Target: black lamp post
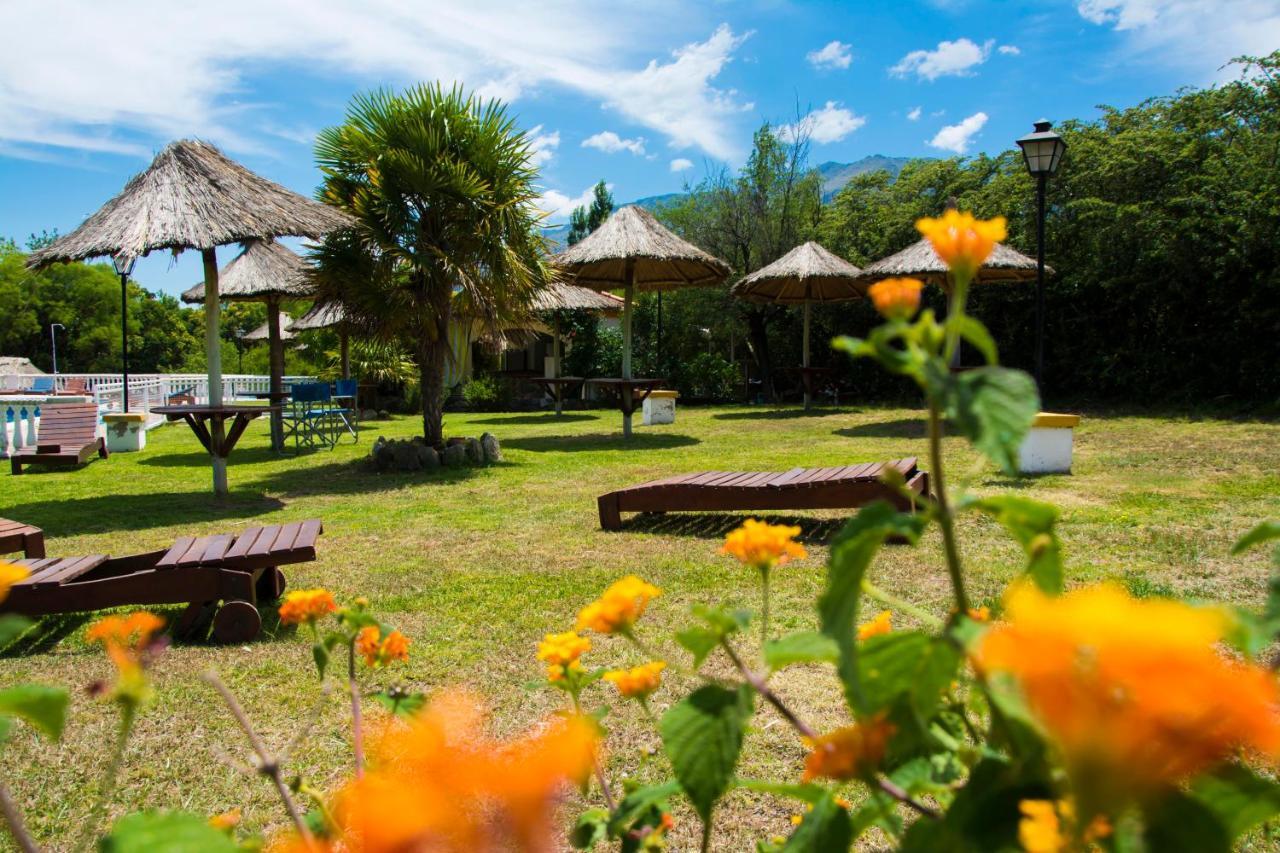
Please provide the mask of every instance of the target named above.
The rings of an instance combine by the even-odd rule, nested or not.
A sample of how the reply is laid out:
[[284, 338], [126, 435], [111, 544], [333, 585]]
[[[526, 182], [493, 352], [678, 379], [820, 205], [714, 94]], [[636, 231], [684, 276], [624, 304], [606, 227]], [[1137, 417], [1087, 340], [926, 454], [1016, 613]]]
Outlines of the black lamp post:
[[58, 373], [56, 338], [57, 330], [61, 329], [65, 332], [65, 327], [62, 323], [50, 323], [50, 328], [52, 351], [52, 368], [56, 380]]
[[123, 411], [129, 412], [129, 394], [128, 383], [129, 379], [128, 362], [127, 288], [127, 284], [136, 260], [134, 256], [122, 253], [113, 257], [112, 261], [114, 269], [121, 279], [121, 296], [122, 316], [121, 320], [123, 380], [122, 389]]
[[1029, 172], [1037, 181], [1037, 253], [1035, 378], [1043, 396], [1044, 340], [1045, 316], [1044, 276], [1045, 265], [1044, 254], [1044, 236], [1046, 213], [1046, 179], [1057, 170], [1067, 146], [1062, 137], [1052, 131], [1050, 121], [1042, 119], [1034, 123], [1034, 132], [1017, 140]]

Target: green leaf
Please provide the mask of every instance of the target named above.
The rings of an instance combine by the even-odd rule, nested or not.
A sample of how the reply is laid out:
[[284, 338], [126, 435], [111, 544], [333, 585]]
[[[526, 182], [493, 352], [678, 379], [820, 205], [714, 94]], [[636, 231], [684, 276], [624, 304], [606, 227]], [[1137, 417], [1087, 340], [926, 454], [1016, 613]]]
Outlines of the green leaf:
[[628, 793], [617, 805], [608, 822], [608, 830], [611, 837], [619, 837], [643, 813], [653, 808], [667, 811], [667, 800], [681, 791], [681, 785], [674, 780], [658, 785], [641, 787]]
[[318, 671], [319, 677], [323, 681], [330, 659], [330, 652], [324, 643], [315, 643], [312, 648], [313, 658]]
[[839, 336], [832, 340], [832, 348], [846, 353], [855, 358], [873, 358], [892, 373], [919, 377], [921, 363], [919, 355], [898, 345], [907, 326], [900, 321], [896, 322], [891, 321], [872, 329], [867, 338], [863, 339], [846, 336]]
[[827, 792], [803, 816], [803, 820], [787, 841], [782, 850], [800, 853], [823, 853], [848, 850], [853, 840], [853, 829], [848, 811], [837, 803], [831, 792]]
[[960, 660], [959, 652], [947, 641], [917, 632], [897, 632], [869, 638], [861, 644], [858, 667], [864, 703], [856, 709], [860, 715], [868, 715], [887, 709], [901, 696], [907, 696], [911, 708], [923, 722], [932, 716], [941, 697], [955, 677]]
[[0, 691], [0, 716], [18, 717], [26, 721], [55, 741], [60, 740], [65, 724], [69, 697], [66, 689], [37, 685], [19, 685]]
[[579, 815], [569, 835], [569, 841], [574, 849], [585, 850], [590, 850], [607, 837], [608, 811], [602, 808], [591, 808]]
[[1192, 783], [1190, 792], [1193, 797], [1212, 811], [1227, 831], [1229, 839], [1233, 841], [1257, 825], [1274, 818], [1280, 811], [1280, 783], [1261, 777], [1245, 766], [1232, 764], [1223, 766], [1212, 773], [1200, 776]]
[[32, 621], [16, 614], [2, 614], [0, 618], [0, 650], [6, 647], [33, 625]]
[[[1233, 546], [1230, 553], [1235, 556], [1255, 546], [1271, 540], [1280, 539], [1280, 521], [1267, 521], [1259, 524], [1239, 539]], [[1280, 555], [1279, 550], [1276, 555]]]
[[745, 728], [753, 710], [752, 691], [744, 685], [735, 690], [709, 685], [700, 688], [672, 707], [660, 719], [660, 732], [666, 753], [671, 761], [678, 781], [704, 822], [708, 822], [715, 803], [724, 792], [732, 780], [741, 749]]
[[989, 365], [994, 365], [998, 363], [998, 356], [997, 347], [994, 339], [984, 325], [979, 320], [969, 315], [965, 314], [948, 317], [946, 325], [956, 327], [961, 337], [972, 345], [983, 355], [985, 362]]
[[918, 819], [908, 829], [899, 848], [902, 853], [936, 853], [940, 851], [972, 851], [1021, 850], [1017, 835], [1021, 816], [1018, 804], [1025, 799], [1054, 799], [1048, 780], [1026, 766], [1012, 763], [1003, 758], [991, 757], [978, 762], [941, 820]]
[[821, 632], [835, 643], [839, 653], [838, 668], [849, 706], [856, 709], [863, 704], [858, 685], [856, 628], [863, 581], [870, 563], [879, 549], [890, 535], [902, 537], [912, 544], [918, 540], [926, 522], [919, 516], [897, 512], [888, 502], [876, 501], [864, 507], [847, 524], [831, 545], [828, 566], [827, 585], [818, 602]]
[[425, 693], [411, 692], [399, 687], [394, 687], [386, 690], [373, 693], [368, 697], [398, 717], [406, 718], [415, 715], [425, 705], [426, 699]]
[[210, 826], [206, 818], [188, 812], [143, 812], [126, 815], [115, 822], [109, 834], [99, 842], [100, 853], [235, 853], [238, 847], [228, 834]]
[[998, 521], [1021, 545], [1028, 558], [1026, 572], [1043, 592], [1056, 596], [1062, 592], [1064, 574], [1061, 544], [1054, 529], [1059, 516], [1058, 509], [1050, 504], [1011, 495], [998, 495], [966, 503], [970, 506]]
[[806, 803], [813, 804], [817, 802], [827, 794], [827, 789], [820, 785], [809, 783], [800, 784], [790, 783], [781, 783], [764, 780], [751, 780], [737, 779], [734, 783], [735, 787], [776, 796], [792, 798]]
[[749, 624], [750, 613], [742, 610], [729, 610], [722, 606], [712, 608], [697, 603], [690, 610], [704, 623], [676, 633], [676, 641], [694, 655], [694, 668], [700, 667], [708, 655], [723, 639], [736, 633]]
[[1018, 449], [1029, 431], [1040, 404], [1034, 380], [1025, 372], [999, 367], [984, 367], [957, 374], [930, 375], [930, 386], [936, 394], [940, 391], [947, 417], [960, 433], [967, 437], [974, 447], [993, 461], [1006, 473], [1012, 475], [1017, 473]]
[[831, 638], [818, 632], [805, 631], [794, 633], [766, 643], [763, 652], [765, 661], [771, 670], [778, 670], [794, 663], [811, 663], [815, 662], [836, 663], [839, 658], [839, 648]]
[[1164, 853], [1229, 853], [1232, 848], [1230, 831], [1216, 812], [1209, 805], [1186, 793], [1174, 790], [1144, 808], [1145, 829], [1144, 838], [1149, 850]]
[[700, 626], [696, 626], [676, 633], [675, 637], [678, 643], [692, 654], [694, 658], [694, 669], [700, 667], [712, 650], [716, 648], [720, 640], [720, 635], [714, 631]]

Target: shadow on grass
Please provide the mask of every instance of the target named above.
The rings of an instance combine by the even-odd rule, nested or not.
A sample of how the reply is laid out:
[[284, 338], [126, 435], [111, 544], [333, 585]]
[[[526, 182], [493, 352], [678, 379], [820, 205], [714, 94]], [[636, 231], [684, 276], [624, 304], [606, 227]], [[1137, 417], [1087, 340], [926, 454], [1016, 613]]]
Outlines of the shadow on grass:
[[681, 434], [657, 434], [635, 433], [628, 440], [621, 433], [559, 436], [546, 436], [503, 439], [502, 447], [539, 452], [572, 452], [602, 450], [649, 450], [685, 447], [701, 443], [699, 439]]
[[[148, 455], [137, 460], [137, 464], [146, 466], [170, 468], [210, 467], [210, 455], [201, 449], [196, 451], [168, 453], [157, 455]], [[234, 449], [228, 459], [228, 469], [233, 470], [237, 467], [275, 461], [290, 457], [291, 454], [280, 455], [273, 452], [268, 445]]]
[[[321, 464], [305, 464], [315, 457], [303, 456], [298, 459], [301, 464], [264, 476], [255, 482], [255, 487], [292, 498], [316, 494], [359, 494], [395, 490], [414, 485], [431, 485], [448, 486], [468, 479], [486, 469], [480, 467], [442, 468], [412, 472], [378, 472], [369, 467], [364, 459], [328, 462]], [[485, 467], [495, 468], [510, 464], [499, 462]]]
[[797, 526], [801, 528], [800, 540], [815, 544], [828, 544], [844, 525], [847, 519], [817, 519], [808, 517], [768, 515], [753, 513], [642, 513], [623, 522], [623, 526], [619, 533], [638, 532], [675, 536], [686, 536], [710, 539], [723, 539], [726, 534], [739, 527], [749, 518], [754, 518], [770, 524]]
[[55, 499], [16, 504], [5, 508], [6, 513], [16, 519], [41, 527], [49, 538], [134, 530], [142, 530], [158, 527], [200, 523], [225, 519], [243, 519], [278, 511], [285, 506], [280, 500], [245, 490], [236, 490], [230, 497], [217, 499], [207, 490], [187, 492], [164, 492]]
[[983, 480], [982, 485], [1006, 489], [1023, 490], [1035, 487], [1038, 480], [1059, 475], [1047, 473], [1041, 474], [1021, 474], [1017, 476], [997, 475]]
[[815, 418], [842, 415], [856, 414], [858, 410], [845, 408], [812, 408], [806, 412], [800, 405], [795, 407], [762, 409], [740, 412], [730, 412], [715, 414], [710, 417], [719, 420], [780, 420], [802, 418]]
[[601, 416], [582, 413], [565, 413], [559, 416], [551, 412], [544, 413], [504, 416], [498, 416], [483, 418], [464, 418], [467, 423], [490, 425], [556, 425], [554, 424], [599, 420]]
[[0, 659], [27, 657], [47, 653], [56, 647], [62, 640], [78, 631], [90, 620], [96, 618], [95, 613], [70, 613], [40, 617], [33, 626], [7, 646], [0, 650]]
[[906, 418], [888, 421], [866, 423], [834, 430], [833, 434], [851, 438], [868, 437], [899, 438], [925, 438], [927, 434], [923, 419]]

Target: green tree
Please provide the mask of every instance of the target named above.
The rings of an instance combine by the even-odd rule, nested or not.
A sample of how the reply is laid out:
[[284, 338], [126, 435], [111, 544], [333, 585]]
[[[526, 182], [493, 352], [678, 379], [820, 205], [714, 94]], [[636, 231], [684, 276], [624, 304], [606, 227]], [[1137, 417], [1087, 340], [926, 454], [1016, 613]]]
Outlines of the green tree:
[[317, 250], [318, 283], [325, 296], [339, 300], [355, 323], [385, 339], [399, 339], [412, 349], [419, 364], [424, 438], [433, 443], [443, 442], [444, 371], [449, 354], [448, 333], [457, 308], [484, 323], [496, 325], [506, 318], [523, 315], [532, 295], [551, 279], [535, 207], [537, 174], [527, 136], [516, 128], [500, 101], [482, 101], [460, 89], [421, 84], [399, 95], [383, 89], [353, 98], [344, 124], [321, 131], [316, 144], [317, 162], [323, 174], [322, 198], [351, 214], [358, 225], [334, 234]]
[[593, 232], [608, 219], [614, 209], [614, 199], [605, 182], [601, 180], [594, 186], [592, 203], [588, 206], [579, 206], [572, 211], [570, 218], [570, 227], [567, 237], [567, 245], [573, 245]]

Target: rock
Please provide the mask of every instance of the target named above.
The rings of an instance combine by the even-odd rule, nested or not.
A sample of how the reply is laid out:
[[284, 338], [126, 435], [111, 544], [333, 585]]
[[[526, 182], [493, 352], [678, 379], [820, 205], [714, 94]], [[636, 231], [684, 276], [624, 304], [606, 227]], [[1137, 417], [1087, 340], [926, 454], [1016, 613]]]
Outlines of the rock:
[[391, 417], [390, 412], [384, 409], [382, 410], [378, 410], [377, 415], [377, 420], [389, 420]]
[[374, 409], [365, 409], [360, 411], [360, 419], [363, 421], [369, 421], [378, 419], [379, 415], [378, 411]]
[[485, 464], [485, 452], [479, 440], [474, 438], [468, 438], [466, 442], [466, 454], [469, 461], [474, 464], [481, 465]]
[[423, 469], [417, 450], [411, 442], [395, 442], [392, 446], [390, 455], [393, 461], [393, 467], [400, 471], [415, 471]]
[[444, 466], [450, 468], [461, 467], [467, 463], [467, 453], [466, 446], [462, 444], [453, 444], [446, 447], [444, 451], [442, 461]]
[[483, 449], [485, 461], [490, 464], [502, 461], [502, 456], [500, 446], [496, 436], [488, 432], [484, 432], [480, 439], [480, 443]]
[[413, 445], [422, 469], [431, 470], [440, 467], [440, 459], [435, 449], [424, 442], [415, 441]]

